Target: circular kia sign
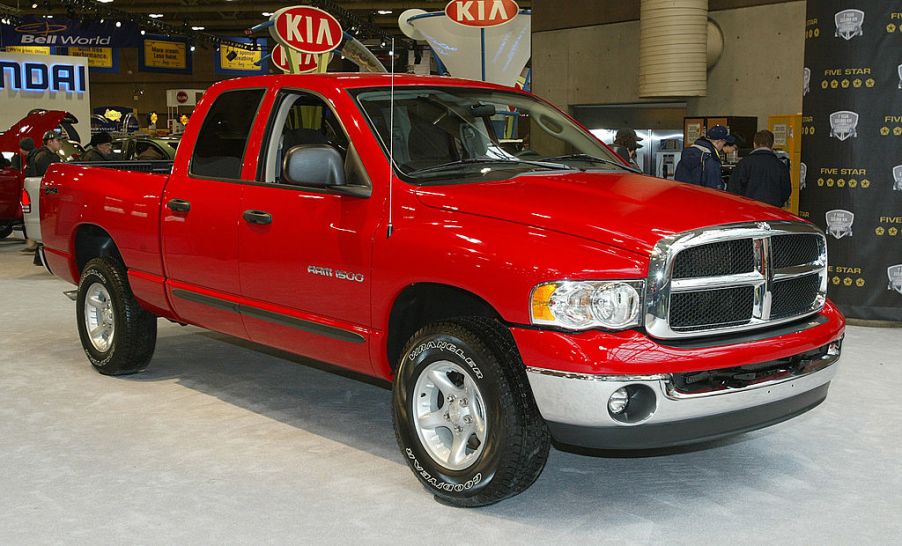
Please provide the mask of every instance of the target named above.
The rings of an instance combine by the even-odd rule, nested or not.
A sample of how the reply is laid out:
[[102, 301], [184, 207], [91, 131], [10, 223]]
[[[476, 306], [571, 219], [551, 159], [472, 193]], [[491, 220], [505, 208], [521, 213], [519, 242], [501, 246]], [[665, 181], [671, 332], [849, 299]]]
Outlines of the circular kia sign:
[[519, 5], [513, 0], [452, 0], [446, 5], [445, 14], [454, 22], [465, 26], [482, 28], [498, 26], [512, 21], [519, 13]]
[[289, 57], [284, 47], [280, 44], [276, 44], [271, 53], [272, 60], [275, 66], [284, 72], [288, 73], [292, 72], [297, 74], [313, 72], [317, 70], [318, 66], [317, 60], [317, 56], [309, 53], [302, 53], [296, 52], [298, 63], [295, 71], [291, 71]]
[[270, 28], [271, 34], [276, 41], [281, 44], [305, 53], [319, 54], [329, 52], [335, 49], [340, 45], [344, 34], [340, 24], [332, 15], [325, 11], [307, 6], [296, 6], [281, 9], [274, 13], [271, 18], [274, 24]]
[[187, 92], [183, 91], [178, 91], [176, 98], [177, 102], [181, 104], [185, 104], [188, 100], [188, 96]]

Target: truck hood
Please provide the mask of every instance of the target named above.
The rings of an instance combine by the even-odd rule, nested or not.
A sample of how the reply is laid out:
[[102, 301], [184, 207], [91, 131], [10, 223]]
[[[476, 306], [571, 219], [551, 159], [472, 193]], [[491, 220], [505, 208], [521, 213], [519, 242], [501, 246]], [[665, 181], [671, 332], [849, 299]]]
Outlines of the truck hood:
[[415, 193], [424, 205], [438, 209], [469, 214], [532, 226], [577, 236], [643, 255], [649, 255], [659, 239], [673, 234], [709, 226], [756, 221], [799, 220], [796, 216], [777, 208], [734, 195], [682, 183], [633, 174], [568, 171], [557, 173], [526, 174], [504, 181], [416, 187]]

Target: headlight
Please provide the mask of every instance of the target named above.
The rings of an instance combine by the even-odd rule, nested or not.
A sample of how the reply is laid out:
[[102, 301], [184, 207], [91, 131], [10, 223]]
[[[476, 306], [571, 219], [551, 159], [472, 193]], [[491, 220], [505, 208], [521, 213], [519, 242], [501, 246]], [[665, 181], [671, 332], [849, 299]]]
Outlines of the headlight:
[[621, 330], [641, 325], [640, 312], [645, 281], [560, 281], [541, 284], [534, 289], [531, 298], [531, 319], [533, 324], [551, 325], [574, 330], [584, 330], [598, 327], [613, 330]]

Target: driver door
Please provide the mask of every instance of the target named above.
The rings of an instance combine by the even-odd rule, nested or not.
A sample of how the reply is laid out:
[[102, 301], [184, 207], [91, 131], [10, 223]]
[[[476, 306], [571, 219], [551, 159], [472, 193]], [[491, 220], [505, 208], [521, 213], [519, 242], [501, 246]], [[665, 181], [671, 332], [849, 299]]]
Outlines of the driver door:
[[321, 97], [301, 91], [283, 91], [277, 99], [267, 132], [270, 140], [262, 146], [260, 181], [245, 185], [241, 203], [242, 219], [239, 223], [240, 281], [246, 307], [242, 311], [249, 336], [252, 340], [370, 374], [369, 354], [371, 267], [372, 240], [379, 218], [371, 199], [339, 194], [327, 189], [292, 185], [282, 178], [282, 161], [288, 150], [295, 146], [314, 144], [334, 146], [346, 158], [354, 154], [339, 118]]

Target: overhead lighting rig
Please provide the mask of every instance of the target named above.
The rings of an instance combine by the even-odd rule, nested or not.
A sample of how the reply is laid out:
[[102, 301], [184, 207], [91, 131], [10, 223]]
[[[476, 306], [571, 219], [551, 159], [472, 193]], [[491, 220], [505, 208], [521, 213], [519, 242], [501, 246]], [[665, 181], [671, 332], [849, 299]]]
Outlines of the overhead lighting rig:
[[[187, 40], [193, 52], [196, 45], [203, 44], [217, 47], [226, 46], [234, 49], [249, 50], [261, 50], [259, 44], [238, 42], [207, 32], [203, 32], [203, 27], [196, 26], [192, 27], [187, 19], [180, 24], [162, 21], [159, 17], [144, 16], [126, 11], [115, 7], [108, 3], [103, 3], [93, 0], [57, 0], [57, 2], [69, 11], [75, 12], [82, 21], [97, 20], [102, 23], [106, 20], [113, 20], [119, 23], [128, 22], [137, 24], [142, 34], [150, 33], [162, 35], [169, 37], [183, 38]], [[0, 3], [0, 13], [5, 17], [4, 6]], [[10, 17], [20, 17], [23, 13], [19, 13]]]

